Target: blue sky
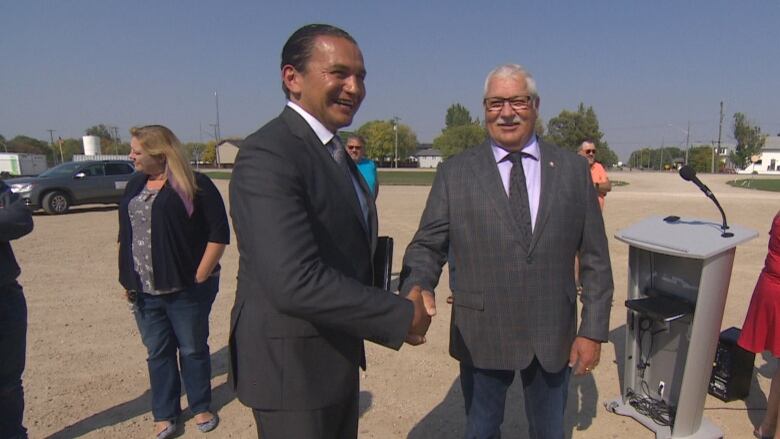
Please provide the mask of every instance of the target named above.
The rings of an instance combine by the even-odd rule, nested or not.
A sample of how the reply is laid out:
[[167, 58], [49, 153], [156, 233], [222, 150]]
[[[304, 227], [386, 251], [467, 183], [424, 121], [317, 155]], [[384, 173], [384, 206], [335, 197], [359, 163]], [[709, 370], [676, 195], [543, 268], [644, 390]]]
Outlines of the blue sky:
[[290, 34], [303, 23], [324, 22], [341, 26], [357, 39], [366, 58], [368, 95], [352, 125], [353, 129], [368, 121], [398, 116], [416, 132], [421, 142], [431, 142], [442, 130], [447, 107], [458, 101], [476, 116], [483, 118], [480, 102], [485, 75], [492, 67], [509, 61], [523, 64], [535, 75], [541, 95], [541, 116], [546, 121], [564, 109], [574, 110], [580, 101], [594, 107], [609, 146], [624, 160], [640, 146], [684, 145], [689, 122], [692, 142], [708, 143], [718, 137], [719, 101], [724, 101], [724, 142], [731, 142], [731, 116], [740, 110], [769, 134], [780, 134], [780, 3], [773, 1], [490, 1], [282, 1], [23, 1], [3, 1], [0, 6], [0, 133], [7, 138], [20, 134], [48, 140], [48, 128], [63, 137], [79, 137], [87, 127], [100, 123], [117, 126], [123, 139], [131, 126], [150, 123], [168, 124], [184, 141], [209, 140], [215, 118], [215, 90], [219, 93], [221, 136], [246, 136], [279, 113], [284, 103], [279, 77], [280, 49]]

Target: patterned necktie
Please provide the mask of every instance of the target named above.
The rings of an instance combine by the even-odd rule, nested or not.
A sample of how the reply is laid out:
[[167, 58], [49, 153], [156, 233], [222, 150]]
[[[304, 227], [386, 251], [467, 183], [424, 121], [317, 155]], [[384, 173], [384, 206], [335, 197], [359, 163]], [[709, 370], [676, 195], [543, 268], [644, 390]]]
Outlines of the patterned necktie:
[[338, 136], [334, 136], [331, 141], [327, 145], [328, 149], [331, 154], [333, 158], [342, 170], [342, 171], [348, 179], [351, 185], [352, 183], [352, 175], [346, 160], [352, 160], [347, 155], [346, 151], [341, 142]]
[[513, 165], [510, 174], [510, 187], [509, 194], [510, 206], [516, 219], [519, 221], [520, 229], [526, 238], [530, 238], [532, 234], [531, 217], [525, 175], [521, 159], [525, 156], [531, 158], [532, 156], [526, 153], [520, 152], [512, 152], [504, 159], [512, 162]]
[[339, 166], [347, 179], [349, 186], [354, 188], [354, 193], [358, 200], [363, 215], [364, 225], [368, 225], [368, 206], [364, 196], [352, 173], [347, 161], [351, 160], [341, 142], [340, 138], [336, 135], [328, 142], [327, 147], [334, 160]]

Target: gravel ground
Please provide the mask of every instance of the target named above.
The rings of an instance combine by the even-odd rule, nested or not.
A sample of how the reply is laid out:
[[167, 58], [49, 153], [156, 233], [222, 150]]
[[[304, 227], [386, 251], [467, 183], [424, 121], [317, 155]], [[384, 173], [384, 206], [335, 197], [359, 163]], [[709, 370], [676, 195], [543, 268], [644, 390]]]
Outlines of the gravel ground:
[[[35, 215], [35, 231], [13, 244], [23, 271], [21, 278], [29, 305], [29, 326], [27, 368], [24, 376], [27, 406], [25, 421], [32, 438], [146, 438], [151, 437], [150, 399], [144, 349], [128, 307], [122, 299], [116, 268], [117, 211], [114, 207], [93, 206], [76, 209], [64, 216]], [[631, 183], [614, 189], [607, 198], [605, 215], [616, 287], [609, 343], [603, 346], [601, 366], [590, 376], [572, 379], [567, 418], [567, 438], [654, 438], [652, 433], [634, 420], [609, 413], [601, 405], [620, 394], [618, 369], [614, 353], [624, 345], [627, 259], [627, 246], [613, 238], [616, 231], [650, 215], [675, 215], [719, 221], [718, 211], [695, 186], [670, 173], [616, 172], [610, 178]], [[367, 343], [368, 369], [362, 376], [360, 438], [445, 438], [462, 436], [464, 421], [456, 362], [447, 355], [449, 307], [443, 299], [449, 294], [446, 273], [438, 290], [439, 313], [431, 327], [426, 345], [416, 348], [405, 346], [400, 353]], [[702, 175], [702, 179], [716, 193], [732, 223], [759, 231], [759, 238], [738, 247], [722, 328], [740, 326], [766, 252], [767, 234], [773, 216], [780, 207], [780, 194], [732, 188], [724, 183], [736, 176]], [[256, 438], [251, 411], [236, 400], [226, 383], [229, 312], [233, 302], [238, 256], [235, 244], [224, 255], [221, 288], [211, 316], [214, 406], [223, 421], [209, 438]], [[704, 414], [731, 438], [746, 438], [762, 417], [775, 360], [758, 356], [751, 394], [747, 400], [725, 403], [708, 396]], [[385, 186], [379, 194], [380, 233], [395, 237], [394, 268], [399, 269], [403, 252], [416, 229], [427, 195], [428, 187]], [[503, 432], [506, 438], [525, 438], [526, 424], [520, 387], [512, 386]], [[202, 437], [186, 410], [183, 437]], [[227, 181], [216, 181], [227, 202]]]

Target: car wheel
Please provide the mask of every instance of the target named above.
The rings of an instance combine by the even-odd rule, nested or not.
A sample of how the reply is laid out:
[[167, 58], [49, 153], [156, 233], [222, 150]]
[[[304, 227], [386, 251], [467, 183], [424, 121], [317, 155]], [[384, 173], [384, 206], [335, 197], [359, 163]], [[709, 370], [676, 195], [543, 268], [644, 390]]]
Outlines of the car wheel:
[[69, 208], [70, 203], [67, 195], [60, 191], [54, 191], [49, 193], [44, 196], [42, 205], [45, 211], [50, 214], [62, 214], [66, 212]]

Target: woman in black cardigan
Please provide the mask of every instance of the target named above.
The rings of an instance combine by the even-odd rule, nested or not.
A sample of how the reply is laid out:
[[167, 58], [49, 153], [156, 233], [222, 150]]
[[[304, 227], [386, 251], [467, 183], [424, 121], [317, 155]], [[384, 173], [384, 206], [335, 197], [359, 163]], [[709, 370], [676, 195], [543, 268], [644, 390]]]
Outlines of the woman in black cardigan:
[[210, 410], [211, 394], [210, 352], [207, 342], [209, 332], [208, 317], [219, 286], [219, 261], [229, 240], [229, 226], [222, 197], [209, 178], [192, 170], [182, 151], [179, 139], [167, 128], [158, 124], [131, 129], [131, 151], [129, 156], [138, 172], [128, 183], [119, 208], [119, 261], [120, 281], [133, 305], [133, 310], [143, 342], [147, 349], [156, 439], [165, 439], [175, 435], [180, 412], [180, 382], [184, 382], [189, 406], [199, 430], [205, 432], [213, 430], [219, 422], [218, 416]]

